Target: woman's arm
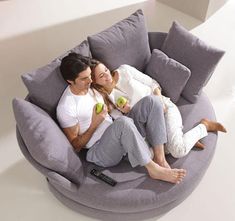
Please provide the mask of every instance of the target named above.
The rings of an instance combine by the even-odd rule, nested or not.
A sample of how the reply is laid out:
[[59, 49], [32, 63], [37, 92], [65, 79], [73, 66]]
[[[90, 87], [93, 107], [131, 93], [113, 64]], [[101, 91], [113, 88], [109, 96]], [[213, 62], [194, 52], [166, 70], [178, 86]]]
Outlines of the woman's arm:
[[142, 83], [143, 84], [152, 88], [152, 91], [154, 91], [154, 89], [158, 87], [160, 88], [160, 87], [159, 83], [155, 80], [153, 79], [149, 76], [141, 72], [135, 68], [129, 65], [122, 65], [118, 68], [121, 70], [125, 71], [127, 75], [128, 75], [132, 78]]

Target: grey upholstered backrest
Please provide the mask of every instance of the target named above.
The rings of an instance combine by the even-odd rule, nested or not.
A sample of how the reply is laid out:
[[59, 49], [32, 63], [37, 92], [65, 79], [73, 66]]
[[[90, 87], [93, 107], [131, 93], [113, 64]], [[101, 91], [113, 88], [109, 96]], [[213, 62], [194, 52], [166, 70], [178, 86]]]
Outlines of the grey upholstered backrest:
[[153, 49], [161, 49], [162, 46], [165, 39], [167, 35], [167, 33], [163, 32], [148, 32], [149, 44], [151, 52], [152, 52]]

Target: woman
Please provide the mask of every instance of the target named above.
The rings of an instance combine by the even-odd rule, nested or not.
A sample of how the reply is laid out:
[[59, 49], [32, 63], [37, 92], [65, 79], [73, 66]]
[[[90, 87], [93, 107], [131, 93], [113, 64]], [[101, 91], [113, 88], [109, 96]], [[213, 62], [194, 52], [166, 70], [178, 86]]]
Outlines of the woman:
[[[91, 65], [92, 73], [92, 86], [102, 93], [112, 115], [115, 117], [122, 113], [132, 117], [132, 107], [142, 98], [148, 95], [155, 95], [160, 97], [162, 102], [165, 114], [165, 118], [167, 133], [167, 142], [165, 146], [165, 153], [171, 153], [172, 157], [179, 158], [185, 156], [192, 149], [194, 145], [202, 149], [205, 147], [199, 140], [208, 135], [208, 132], [215, 132], [217, 131], [226, 132], [226, 129], [220, 123], [211, 121], [207, 119], [202, 119], [198, 125], [183, 135], [183, 128], [181, 115], [176, 105], [168, 98], [161, 95], [161, 90], [159, 84], [154, 80], [148, 76], [140, 72], [136, 69], [128, 65], [122, 65], [116, 70], [111, 73], [109, 69], [105, 65], [98, 61], [93, 60]], [[126, 97], [128, 101], [125, 106], [117, 107], [117, 99], [121, 96]], [[156, 157], [154, 153], [154, 158]]]

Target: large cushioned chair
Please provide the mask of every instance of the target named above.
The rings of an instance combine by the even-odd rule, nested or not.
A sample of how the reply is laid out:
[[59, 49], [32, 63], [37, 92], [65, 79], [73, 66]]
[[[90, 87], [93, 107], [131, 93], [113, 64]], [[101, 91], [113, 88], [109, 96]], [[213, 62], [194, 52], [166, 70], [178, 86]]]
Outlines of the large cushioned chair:
[[[167, 159], [172, 168], [183, 168], [187, 170], [187, 175], [182, 183], [176, 185], [150, 178], [144, 168], [138, 167], [132, 168], [127, 160], [123, 159], [118, 165], [110, 168], [101, 168], [85, 160], [86, 150], [76, 153], [58, 125], [55, 114], [58, 101], [67, 85], [61, 76], [59, 69], [61, 59], [70, 52], [75, 52], [101, 60], [112, 70], [123, 64], [129, 64], [154, 78], [161, 84], [163, 93], [171, 98], [178, 106], [183, 118], [184, 132], [192, 128], [203, 118], [215, 119], [215, 114], [212, 105], [202, 89], [205, 86], [224, 52], [207, 45], [176, 22], [172, 26], [169, 33], [152, 32], [148, 34], [142, 11], [138, 10], [129, 17], [103, 31], [90, 37], [79, 45], [55, 59], [49, 64], [23, 75], [22, 79], [29, 92], [25, 100], [17, 98], [13, 99], [13, 108], [17, 125], [16, 132], [19, 145], [23, 154], [32, 165], [45, 176], [52, 191], [62, 202], [73, 207], [81, 205], [100, 210], [121, 213], [133, 213], [154, 210], [159, 214], [165, 213], [186, 198], [196, 187], [205, 173], [214, 155], [217, 138], [217, 133], [211, 133], [201, 141], [207, 146], [203, 151], [192, 149], [188, 155], [178, 160], [167, 154]], [[116, 186], [112, 187], [90, 175], [92, 168], [97, 168], [107, 175], [113, 178], [118, 182]]]

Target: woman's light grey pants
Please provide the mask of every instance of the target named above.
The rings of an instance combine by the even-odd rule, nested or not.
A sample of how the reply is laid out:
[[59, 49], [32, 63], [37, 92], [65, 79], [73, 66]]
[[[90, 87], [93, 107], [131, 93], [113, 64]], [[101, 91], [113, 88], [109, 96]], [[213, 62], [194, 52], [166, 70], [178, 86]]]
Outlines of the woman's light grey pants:
[[149, 148], [144, 139], [145, 136], [148, 142], [152, 146], [154, 145], [166, 143], [167, 139], [164, 116], [162, 105], [160, 99], [156, 96], [147, 96], [139, 101], [132, 109], [128, 116], [129, 117], [123, 116], [114, 121], [114, 123], [108, 127], [102, 136], [101, 139], [90, 148], [87, 153], [87, 160], [96, 164], [100, 166], [107, 167], [116, 165], [120, 162], [124, 155], [128, 154], [128, 158], [132, 167], [139, 166], [137, 165], [143, 166], [151, 161], [151, 155]]

